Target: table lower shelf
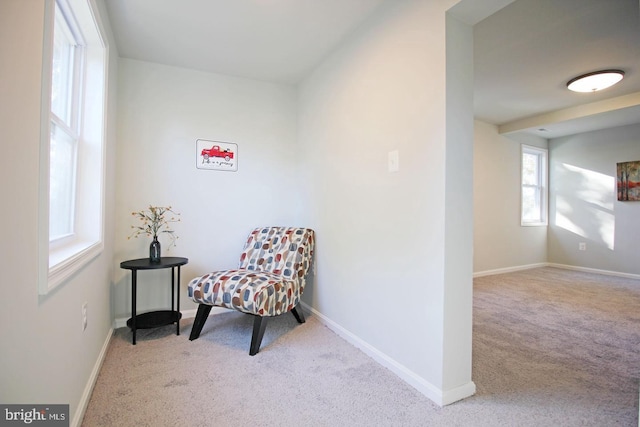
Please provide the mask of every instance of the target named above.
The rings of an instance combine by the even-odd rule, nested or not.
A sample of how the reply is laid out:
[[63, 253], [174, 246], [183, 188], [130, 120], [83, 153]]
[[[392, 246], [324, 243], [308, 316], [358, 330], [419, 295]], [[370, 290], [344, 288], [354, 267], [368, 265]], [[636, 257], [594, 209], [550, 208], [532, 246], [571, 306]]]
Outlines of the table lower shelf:
[[[172, 324], [178, 322], [182, 316], [181, 311], [161, 310], [159, 311], [154, 311], [136, 315], [136, 329], [147, 329]], [[127, 327], [132, 328], [133, 319], [131, 318], [127, 320]]]

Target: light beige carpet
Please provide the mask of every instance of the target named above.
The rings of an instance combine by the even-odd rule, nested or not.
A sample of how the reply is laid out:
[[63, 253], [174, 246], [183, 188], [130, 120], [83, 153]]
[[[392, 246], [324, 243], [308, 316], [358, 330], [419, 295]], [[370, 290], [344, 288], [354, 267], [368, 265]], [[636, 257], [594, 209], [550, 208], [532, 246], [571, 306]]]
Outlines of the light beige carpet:
[[138, 331], [138, 345], [132, 347], [128, 328], [116, 330], [83, 421], [83, 426], [349, 426], [637, 426], [640, 355], [640, 281], [548, 268], [479, 278], [474, 281], [473, 377], [478, 394], [442, 409], [311, 317], [300, 326], [290, 314], [269, 321], [260, 353], [252, 358], [248, 355], [252, 318], [234, 311], [210, 317], [198, 341], [187, 340], [193, 319], [182, 320], [180, 337], [175, 335], [175, 326]]

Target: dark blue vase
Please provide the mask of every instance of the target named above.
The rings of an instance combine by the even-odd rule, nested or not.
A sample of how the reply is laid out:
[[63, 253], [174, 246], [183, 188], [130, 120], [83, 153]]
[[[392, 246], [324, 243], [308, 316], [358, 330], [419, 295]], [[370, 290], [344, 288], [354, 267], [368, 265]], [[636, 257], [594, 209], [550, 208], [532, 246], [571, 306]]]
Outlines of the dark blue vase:
[[150, 258], [150, 262], [155, 263], [159, 263], [161, 258], [161, 247], [160, 243], [157, 238], [157, 236], [154, 236], [153, 240], [150, 245], [149, 254]]

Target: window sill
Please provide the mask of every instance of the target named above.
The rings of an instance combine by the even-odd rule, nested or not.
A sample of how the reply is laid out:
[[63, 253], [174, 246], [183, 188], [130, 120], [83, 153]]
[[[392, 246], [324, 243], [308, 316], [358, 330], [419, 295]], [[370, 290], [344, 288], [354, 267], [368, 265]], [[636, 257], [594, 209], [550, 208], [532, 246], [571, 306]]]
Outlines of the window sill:
[[48, 277], [46, 283], [41, 284], [40, 294], [46, 294], [69, 278], [101, 253], [104, 247], [104, 243], [100, 240], [91, 242], [87, 241], [76, 242], [51, 251], [49, 254], [49, 262]]

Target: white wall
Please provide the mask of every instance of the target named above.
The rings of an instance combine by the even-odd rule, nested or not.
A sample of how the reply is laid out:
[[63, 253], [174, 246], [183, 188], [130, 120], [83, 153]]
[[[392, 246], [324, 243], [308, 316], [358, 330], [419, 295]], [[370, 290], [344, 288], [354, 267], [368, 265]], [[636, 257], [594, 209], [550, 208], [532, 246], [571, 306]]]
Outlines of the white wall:
[[471, 377], [473, 283], [472, 279], [473, 267], [473, 200], [470, 194], [473, 190], [473, 36], [472, 27], [464, 23], [452, 13], [447, 13], [446, 20], [446, 136], [445, 177], [445, 241], [443, 333], [443, 390], [453, 390], [466, 387], [475, 391], [475, 385], [468, 382]]
[[[460, 149], [460, 167], [471, 170], [471, 138], [469, 129], [466, 148], [453, 138], [450, 147], [447, 133], [445, 25], [446, 2], [398, 1], [389, 3], [301, 84], [299, 102], [299, 141], [302, 150], [305, 213], [305, 221], [318, 231], [317, 279], [302, 299], [337, 328], [438, 403], [446, 403], [474, 392], [470, 376], [470, 351], [462, 351], [459, 358], [445, 358], [445, 321], [460, 316], [464, 325], [455, 327], [459, 333], [455, 339], [461, 347], [470, 346], [471, 332], [469, 298], [471, 291], [471, 234], [461, 243], [460, 236], [445, 235], [446, 220], [459, 221], [452, 210], [456, 203], [446, 199], [446, 157]], [[456, 245], [461, 245], [460, 259], [467, 278], [455, 277], [445, 266], [445, 241], [449, 237], [449, 256]], [[398, 149], [400, 156], [400, 171], [387, 172], [387, 152]], [[467, 209], [471, 211], [471, 185], [459, 189], [461, 197], [468, 197]], [[453, 299], [459, 298], [460, 305], [445, 305], [445, 293]]]
[[[12, 346], [2, 352], [0, 402], [70, 402], [75, 413], [113, 318], [128, 318], [130, 307], [129, 275], [118, 266], [123, 259], [147, 256], [148, 242], [128, 239], [132, 212], [152, 204], [170, 204], [182, 213], [182, 223], [176, 225], [179, 246], [164, 254], [189, 257], [191, 262], [183, 269], [183, 310], [195, 307], [184, 299], [186, 281], [193, 275], [235, 264], [247, 230], [257, 225], [276, 223], [310, 225], [318, 230], [317, 275], [303, 299], [318, 312], [382, 358], [384, 363], [438, 403], [447, 403], [473, 393], [470, 371], [470, 272], [454, 272], [456, 248], [461, 250], [461, 261], [469, 271], [470, 228], [463, 223], [470, 213], [455, 213], [459, 207], [470, 210], [471, 188], [463, 188], [457, 196], [446, 193], [469, 180], [468, 173], [457, 176], [446, 170], [460, 155], [461, 166], [471, 170], [467, 130], [456, 131], [449, 102], [462, 103], [466, 94], [444, 89], [469, 73], [455, 76], [445, 50], [445, 37], [459, 36], [468, 49], [465, 26], [456, 24], [445, 34], [445, 9], [456, 1], [391, 1], [301, 85], [298, 100], [295, 88], [127, 60], [111, 61], [110, 102], [115, 102], [115, 77], [119, 78], [117, 125], [117, 156], [114, 142], [115, 118], [111, 114], [107, 172], [107, 237], [105, 254], [47, 298], [38, 299], [33, 260], [37, 254], [37, 197], [43, 1], [12, 0], [1, 3], [0, 19], [2, 68], [2, 143], [12, 151], [2, 161], [3, 187], [3, 200], [22, 209], [1, 212], [8, 239], [3, 256], [14, 268], [6, 272], [2, 285], [2, 300], [21, 302], [2, 311], [1, 338]], [[196, 170], [195, 141], [198, 137], [239, 143], [239, 171], [235, 173]], [[152, 282], [165, 278], [146, 271], [140, 275], [140, 309], [163, 308], [168, 302], [168, 285], [159, 291]], [[387, 151], [400, 151], [400, 170], [393, 174], [386, 171]], [[80, 333], [80, 305], [89, 302], [89, 330]]]
[[498, 134], [496, 126], [476, 120], [474, 134], [473, 186], [474, 212], [474, 273], [480, 274], [547, 263], [547, 227], [521, 227], [520, 222], [521, 144], [548, 148], [547, 139], [529, 135], [516, 135], [506, 136]]
[[[616, 162], [640, 160], [640, 125], [633, 125], [574, 135], [550, 140], [521, 134], [505, 136], [499, 135], [495, 126], [477, 120], [475, 124], [474, 175], [474, 274], [489, 274], [548, 263], [570, 267], [597, 270], [609, 273], [637, 276], [640, 272], [635, 246], [640, 235], [635, 224], [640, 213], [640, 202], [618, 202], [616, 194]], [[549, 149], [549, 227], [523, 227], [519, 225], [520, 203], [520, 147], [522, 143]], [[586, 243], [587, 251], [579, 251], [579, 243]]]
[[[111, 207], [106, 210], [105, 248], [102, 254], [77, 274], [46, 296], [39, 296], [37, 277], [38, 242], [41, 237], [38, 225], [39, 171], [44, 166], [39, 164], [41, 91], [45, 0], [3, 0], [0, 4], [0, 109], [0, 139], [4, 153], [0, 158], [1, 196], [3, 208], [0, 212], [0, 221], [3, 225], [2, 263], [4, 268], [0, 288], [0, 300], [4, 302], [0, 315], [0, 340], [2, 344], [0, 355], [0, 403], [51, 403], [70, 404], [72, 422], [78, 421], [91, 391], [84, 388], [89, 384], [101, 352], [110, 335], [111, 320], [109, 287], [113, 255], [113, 213]], [[114, 128], [109, 125], [107, 138], [106, 205], [114, 205], [114, 171], [113, 166]], [[110, 75], [109, 112], [113, 113], [115, 106], [116, 79]], [[88, 302], [88, 328], [83, 333], [81, 325], [81, 305]], [[110, 70], [114, 70], [118, 59], [116, 53], [111, 57]]]
[[[236, 267], [241, 250], [248, 232], [255, 227], [266, 225], [299, 225], [301, 205], [295, 172], [297, 167], [296, 143], [296, 93], [294, 87], [225, 76], [121, 58], [119, 81], [116, 240], [115, 264], [127, 259], [147, 257], [150, 239], [127, 239], [136, 220], [130, 214], [151, 205], [172, 206], [181, 214], [181, 222], [172, 225], [178, 236], [177, 247], [168, 250], [168, 241], [160, 237], [164, 255], [189, 257], [189, 264], [182, 268], [182, 310], [196, 309], [196, 305], [186, 298], [186, 285], [189, 279], [216, 269]], [[196, 139], [208, 139], [238, 144], [238, 172], [196, 169]], [[169, 271], [163, 270], [138, 273], [138, 311], [165, 308], [170, 304]], [[116, 268], [113, 296], [115, 319], [127, 319], [130, 315], [130, 272]]]
[[[635, 275], [640, 274], [640, 265], [638, 254], [640, 202], [622, 202], [617, 200], [616, 189], [616, 163], [640, 160], [640, 125], [626, 126], [554, 139], [550, 140], [550, 172], [551, 178], [549, 244], [549, 262], [553, 263]], [[587, 251], [579, 251], [579, 242], [585, 242]]]

